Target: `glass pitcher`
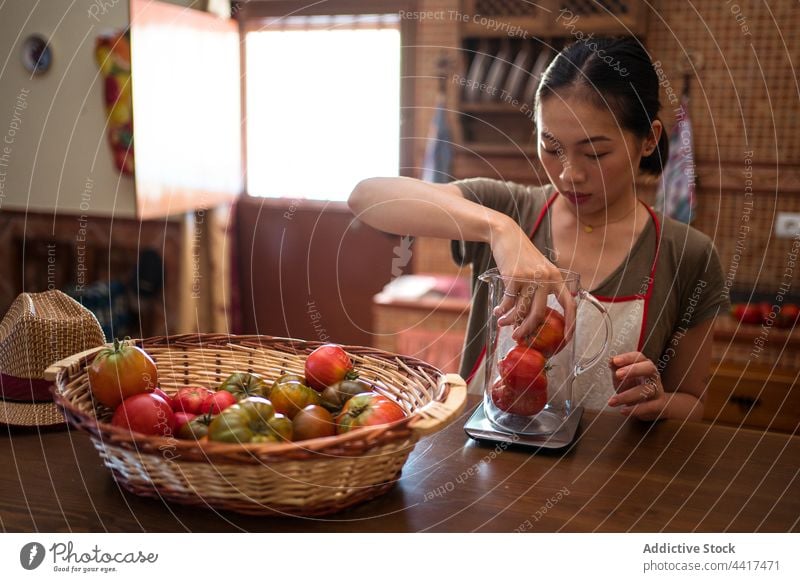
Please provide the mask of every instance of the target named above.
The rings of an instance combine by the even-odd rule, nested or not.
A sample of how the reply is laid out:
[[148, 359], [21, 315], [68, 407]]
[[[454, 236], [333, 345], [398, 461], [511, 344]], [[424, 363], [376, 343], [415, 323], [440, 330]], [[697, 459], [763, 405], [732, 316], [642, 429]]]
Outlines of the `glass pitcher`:
[[[488, 419], [502, 431], [530, 435], [549, 435], [560, 429], [571, 412], [573, 382], [577, 376], [584, 373], [601, 359], [612, 336], [612, 324], [606, 310], [598, 300], [580, 286], [580, 278], [577, 273], [560, 269], [564, 284], [576, 302], [576, 320], [573, 336], [567, 341], [563, 341], [553, 354], [552, 345], [541, 347], [538, 342], [531, 345], [534, 334], [523, 343], [516, 342], [512, 337], [514, 325], [499, 326], [495, 308], [500, 306], [510, 282], [528, 306], [543, 281], [503, 277], [496, 267], [480, 275], [479, 280], [489, 285], [484, 391], [484, 412]], [[548, 316], [557, 319], [565, 312], [552, 292], [547, 299], [547, 306], [558, 313]], [[600, 314], [600, 325], [587, 325], [586, 308], [596, 309]], [[601, 345], [592, 356], [585, 356], [579, 346], [598, 346], [598, 338], [602, 338]]]

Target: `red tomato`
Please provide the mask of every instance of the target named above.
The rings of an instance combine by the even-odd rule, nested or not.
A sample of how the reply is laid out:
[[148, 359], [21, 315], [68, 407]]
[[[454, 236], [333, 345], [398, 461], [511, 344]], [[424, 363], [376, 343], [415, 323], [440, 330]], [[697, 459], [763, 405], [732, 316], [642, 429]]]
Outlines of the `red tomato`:
[[498, 369], [505, 384], [515, 391], [519, 391], [527, 389], [540, 390], [546, 390], [547, 386], [546, 365], [546, 359], [538, 350], [518, 345], [511, 349], [498, 363]]
[[172, 409], [161, 397], [151, 393], [137, 394], [126, 399], [118, 406], [113, 416], [112, 424], [119, 427], [126, 428], [133, 432], [137, 432], [149, 435], [170, 435], [174, 424], [174, 415]]
[[760, 324], [763, 320], [763, 315], [761, 307], [759, 305], [749, 304], [734, 304], [732, 307], [732, 315], [738, 320], [743, 323], [750, 324]]
[[757, 307], [760, 311], [761, 315], [761, 322], [767, 322], [770, 318], [772, 311], [772, 305], [767, 302], [760, 302]]
[[544, 319], [537, 329], [529, 336], [519, 341], [519, 345], [525, 345], [539, 351], [546, 357], [550, 357], [557, 353], [564, 347], [565, 327], [565, 319], [559, 312], [551, 308], [547, 307]]
[[790, 303], [786, 303], [781, 308], [776, 318], [776, 326], [783, 328], [789, 328], [794, 327], [800, 317], [800, 309], [797, 305]]
[[151, 392], [157, 387], [158, 377], [156, 365], [149, 355], [140, 348], [133, 345], [115, 339], [113, 347], [105, 348], [99, 352], [88, 369], [88, 377], [91, 391], [95, 399], [111, 408], [116, 408], [125, 398], [144, 392]]
[[170, 396], [159, 387], [156, 387], [153, 393], [161, 397], [172, 407], [173, 402], [172, 401], [172, 397]]
[[173, 413], [173, 420], [172, 431], [175, 435], [183, 425], [193, 420], [198, 415], [191, 413], [182, 411], [178, 411]]
[[201, 406], [201, 414], [217, 414], [237, 402], [236, 397], [231, 393], [225, 390], [221, 390], [210, 394], [206, 397]]
[[337, 433], [341, 434], [359, 428], [390, 423], [404, 418], [405, 414], [401, 407], [393, 401], [377, 393], [369, 392], [355, 395], [346, 402], [340, 414], [336, 417]]
[[547, 392], [546, 388], [533, 388], [518, 390], [513, 390], [503, 383], [502, 380], [497, 380], [491, 389], [491, 395], [492, 401], [497, 408], [506, 412], [519, 415], [532, 416], [540, 412], [545, 406], [547, 402]]
[[206, 411], [202, 411], [203, 402], [215, 393], [207, 388], [196, 386], [187, 386], [179, 389], [176, 393], [172, 400], [172, 407], [175, 412], [181, 411], [191, 413], [196, 415]]
[[354, 371], [351, 359], [341, 346], [334, 344], [325, 344], [312, 351], [307, 358], [305, 365], [306, 384], [318, 392], [322, 392], [328, 386], [345, 379], [353, 379], [357, 377]]

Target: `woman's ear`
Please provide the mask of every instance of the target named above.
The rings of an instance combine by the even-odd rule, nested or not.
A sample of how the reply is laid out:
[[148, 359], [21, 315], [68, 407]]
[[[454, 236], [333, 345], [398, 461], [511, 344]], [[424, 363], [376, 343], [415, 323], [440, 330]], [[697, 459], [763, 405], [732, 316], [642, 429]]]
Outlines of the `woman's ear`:
[[643, 141], [641, 154], [643, 158], [652, 154], [658, 146], [659, 140], [664, 129], [661, 121], [657, 119], [651, 124], [651, 134]]

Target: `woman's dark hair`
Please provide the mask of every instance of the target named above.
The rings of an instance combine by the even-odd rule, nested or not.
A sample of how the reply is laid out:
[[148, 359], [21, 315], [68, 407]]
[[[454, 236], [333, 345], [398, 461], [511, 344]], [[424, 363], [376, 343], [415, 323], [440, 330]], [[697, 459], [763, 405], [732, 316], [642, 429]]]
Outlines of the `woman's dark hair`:
[[[642, 139], [650, 137], [652, 121], [658, 119], [659, 105], [659, 79], [648, 54], [637, 40], [631, 37], [590, 37], [571, 44], [562, 50], [544, 72], [536, 94], [536, 109], [540, 106], [543, 99], [562, 89], [574, 90], [602, 109], [608, 108], [615, 117], [620, 126]], [[658, 176], [662, 172], [668, 156], [668, 142], [666, 131], [662, 130], [658, 145], [652, 154], [641, 159], [640, 171]]]

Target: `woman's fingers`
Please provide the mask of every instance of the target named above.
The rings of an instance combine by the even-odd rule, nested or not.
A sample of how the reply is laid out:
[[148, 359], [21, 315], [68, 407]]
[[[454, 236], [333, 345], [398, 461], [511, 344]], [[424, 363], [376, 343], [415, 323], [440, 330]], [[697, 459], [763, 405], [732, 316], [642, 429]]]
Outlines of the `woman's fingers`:
[[638, 351], [633, 351], [616, 355], [612, 359], [612, 365], [617, 368], [620, 368], [636, 362], [647, 361], [651, 361], [644, 354]]
[[522, 287], [518, 303], [517, 321], [515, 323], [516, 327], [511, 337], [518, 341], [532, 334], [537, 330], [544, 319], [547, 303], [547, 298], [549, 291], [545, 286], [541, 286], [537, 284], [527, 284]]
[[650, 360], [639, 362], [618, 369], [612, 372], [615, 386], [618, 388], [618, 391], [632, 387], [642, 381], [642, 378], [650, 378], [656, 376], [657, 372], [655, 367]]
[[508, 322], [503, 321], [506, 314], [513, 309], [516, 303], [517, 293], [513, 285], [509, 284], [504, 290], [502, 300], [494, 309], [494, 315], [499, 318], [498, 323], [505, 326]]
[[[609, 399], [608, 406], [615, 406], [634, 407], [644, 403], [651, 402], [659, 398], [663, 393], [663, 389], [657, 369], [653, 362], [640, 352], [630, 352], [613, 357], [611, 364], [613, 384], [617, 394]], [[636, 416], [642, 418], [637, 411]]]

